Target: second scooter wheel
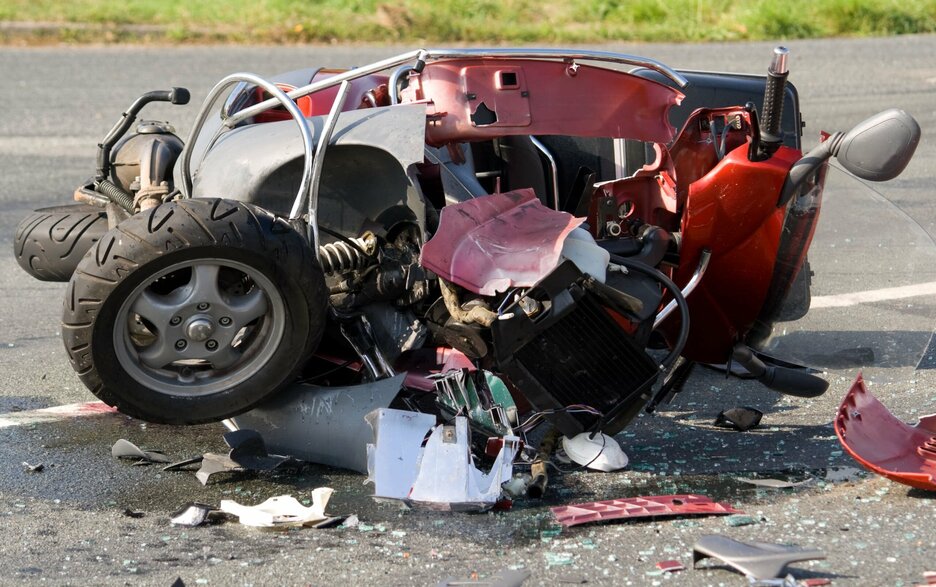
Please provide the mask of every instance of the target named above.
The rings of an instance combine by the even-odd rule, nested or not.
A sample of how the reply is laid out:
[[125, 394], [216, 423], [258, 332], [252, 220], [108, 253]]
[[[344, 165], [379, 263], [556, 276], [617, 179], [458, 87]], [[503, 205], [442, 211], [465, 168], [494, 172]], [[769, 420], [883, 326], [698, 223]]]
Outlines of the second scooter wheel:
[[84, 255], [108, 230], [108, 220], [104, 208], [85, 204], [73, 204], [38, 209], [20, 222], [14, 235], [14, 255], [21, 267], [33, 277], [42, 281], [67, 282]]

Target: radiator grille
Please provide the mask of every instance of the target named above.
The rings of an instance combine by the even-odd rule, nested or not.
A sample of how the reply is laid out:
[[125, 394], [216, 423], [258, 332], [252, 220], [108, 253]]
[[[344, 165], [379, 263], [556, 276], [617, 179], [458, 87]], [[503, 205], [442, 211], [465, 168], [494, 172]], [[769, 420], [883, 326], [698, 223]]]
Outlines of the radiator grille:
[[[606, 413], [625, 411], [629, 404], [639, 401], [637, 397], [653, 383], [657, 373], [657, 363], [619, 327], [592, 295], [588, 294], [581, 298], [569, 313], [538, 334], [525, 345], [515, 351], [514, 359], [533, 377], [545, 393], [558, 405], [586, 404]], [[594, 423], [594, 418], [587, 415], [574, 415], [586, 429]]]

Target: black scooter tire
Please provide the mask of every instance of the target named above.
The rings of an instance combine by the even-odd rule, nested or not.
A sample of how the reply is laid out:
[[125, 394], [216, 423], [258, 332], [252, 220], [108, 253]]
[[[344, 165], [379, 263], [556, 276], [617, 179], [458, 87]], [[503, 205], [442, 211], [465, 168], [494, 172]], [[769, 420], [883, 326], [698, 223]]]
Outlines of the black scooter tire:
[[14, 255], [21, 267], [34, 278], [44, 281], [67, 282], [85, 254], [108, 230], [107, 216], [103, 208], [86, 204], [72, 204], [38, 209], [21, 221], [16, 230], [13, 241]]
[[[285, 220], [251, 204], [219, 199], [191, 199], [165, 204], [127, 219], [107, 234], [89, 251], [76, 270], [67, 288], [62, 324], [63, 338], [72, 366], [86, 386], [102, 401], [133, 417], [152, 422], [179, 425], [218, 421], [244, 412], [293, 381], [320, 340], [325, 327], [328, 295], [322, 270], [304, 237], [294, 230]], [[147, 343], [139, 344], [139, 324], [147, 324], [135, 301], [157, 299], [155, 322], [151, 322], [150, 340], [171, 357], [156, 367], [146, 357]], [[238, 318], [240, 299], [256, 287], [265, 301], [257, 318]], [[214, 333], [209, 340], [187, 337], [185, 328], [195, 319], [209, 322]], [[234, 351], [234, 361], [224, 367], [212, 363], [213, 350]], [[203, 353], [194, 368], [179, 346]], [[201, 270], [215, 268], [211, 279], [197, 277]], [[229, 325], [230, 343], [224, 342], [223, 330]], [[233, 281], [224, 278], [223, 271], [234, 272]], [[244, 334], [233, 336], [243, 327]]]

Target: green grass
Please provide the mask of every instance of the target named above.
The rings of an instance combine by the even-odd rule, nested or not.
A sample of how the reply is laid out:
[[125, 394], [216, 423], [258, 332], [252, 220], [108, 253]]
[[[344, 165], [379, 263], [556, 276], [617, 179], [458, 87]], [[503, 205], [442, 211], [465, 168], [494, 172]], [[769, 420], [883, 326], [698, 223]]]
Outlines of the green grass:
[[[62, 28], [53, 27], [41, 33], [16, 33], [19, 38], [38, 40], [105, 41], [150, 40], [208, 42], [303, 42], [592, 43], [612, 41], [708, 41], [906, 34], [936, 31], [936, 0], [420, 0], [0, 0], [0, 21], [35, 21], [60, 23]], [[91, 24], [102, 28], [68, 28], [69, 23]], [[0, 40], [13, 41], [13, 32], [0, 33]], [[126, 25], [157, 25], [140, 31]]]

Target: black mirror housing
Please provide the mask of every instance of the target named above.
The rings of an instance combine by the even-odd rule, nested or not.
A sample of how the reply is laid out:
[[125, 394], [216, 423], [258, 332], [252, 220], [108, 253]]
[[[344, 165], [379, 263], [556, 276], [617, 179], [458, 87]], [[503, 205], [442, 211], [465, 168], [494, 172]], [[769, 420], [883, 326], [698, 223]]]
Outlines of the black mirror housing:
[[902, 172], [913, 156], [921, 135], [920, 126], [914, 118], [901, 109], [890, 109], [872, 116], [849, 130], [831, 150], [841, 164], [849, 171], [860, 178], [871, 181], [885, 181], [895, 178]]

